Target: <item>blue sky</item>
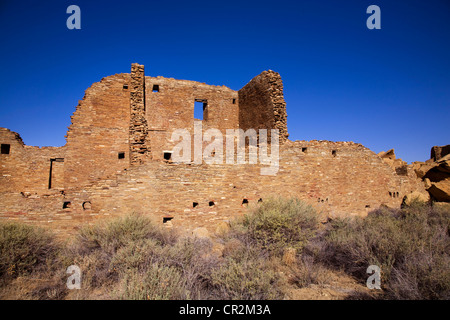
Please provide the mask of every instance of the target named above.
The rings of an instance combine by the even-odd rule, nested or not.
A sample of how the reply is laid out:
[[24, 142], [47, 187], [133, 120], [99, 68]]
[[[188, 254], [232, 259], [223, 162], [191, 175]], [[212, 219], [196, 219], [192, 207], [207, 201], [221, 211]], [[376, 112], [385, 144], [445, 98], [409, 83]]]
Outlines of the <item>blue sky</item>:
[[[450, 144], [450, 0], [370, 0], [338, 1], [334, 0], [258, 1], [132, 1], [17, 1], [0, 1], [0, 94], [0, 125], [19, 133], [26, 144], [40, 146], [63, 146], [72, 113], [88, 86], [106, 76], [130, 71], [130, 63], [137, 62], [146, 65], [146, 75], [171, 77], [222, 85], [238, 90], [260, 72], [271, 69], [280, 73], [283, 79], [288, 116], [288, 128], [291, 140], [311, 140], [354, 141], [378, 152], [394, 148], [398, 157], [410, 162], [429, 159], [431, 146]], [[371, 3], [381, 7], [381, 30], [370, 30], [366, 28], [367, 8]], [[66, 8], [74, 3], [81, 8], [81, 30], [68, 30]]]

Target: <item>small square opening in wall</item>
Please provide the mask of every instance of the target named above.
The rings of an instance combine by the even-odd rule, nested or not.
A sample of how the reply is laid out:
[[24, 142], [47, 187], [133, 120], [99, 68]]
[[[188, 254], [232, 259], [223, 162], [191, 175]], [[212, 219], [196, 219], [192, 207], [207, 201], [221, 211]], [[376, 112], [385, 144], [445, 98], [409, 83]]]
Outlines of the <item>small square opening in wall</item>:
[[1, 144], [1, 154], [10, 154], [10, 144]]
[[164, 152], [164, 156], [163, 154], [164, 160], [169, 161], [171, 160], [172, 153], [170, 152]]
[[332, 156], [335, 157], [337, 156], [337, 150], [332, 150]]
[[69, 201], [65, 201], [63, 204], [63, 209], [67, 209], [71, 207], [71, 202]]
[[125, 157], [125, 152], [119, 152], [118, 155], [118, 159], [124, 159]]
[[128, 85], [126, 84], [124, 84], [123, 87], [124, 90], [128, 90]]
[[213, 201], [209, 201], [209, 205], [210, 207], [215, 206], [215, 202]]
[[157, 84], [153, 85], [152, 90], [152, 92], [159, 92], [159, 85], [155, 85]]
[[303, 153], [306, 153], [307, 151], [307, 147], [303, 147], [302, 150]]
[[234, 104], [236, 104], [236, 99], [233, 99], [232, 102]]
[[193, 202], [193, 208], [196, 208], [198, 206], [198, 202]]
[[248, 199], [244, 198], [242, 202], [242, 205], [246, 206], [246, 205], [250, 204], [249, 203]]
[[170, 216], [166, 217], [163, 217], [163, 223], [166, 223], [172, 220], [174, 218], [172, 217], [168, 217]]

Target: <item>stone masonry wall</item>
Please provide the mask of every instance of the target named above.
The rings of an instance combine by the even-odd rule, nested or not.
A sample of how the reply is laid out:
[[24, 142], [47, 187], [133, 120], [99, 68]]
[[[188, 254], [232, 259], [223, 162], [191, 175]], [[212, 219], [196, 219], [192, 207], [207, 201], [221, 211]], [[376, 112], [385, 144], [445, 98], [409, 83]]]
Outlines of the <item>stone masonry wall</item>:
[[[272, 196], [297, 197], [311, 203], [324, 215], [333, 216], [364, 215], [383, 204], [393, 207], [399, 207], [404, 196], [414, 191], [425, 192], [423, 184], [409, 165], [399, 174], [381, 158], [362, 145], [351, 142], [309, 141], [289, 141], [282, 81], [278, 73], [268, 70], [257, 76], [238, 92], [223, 86], [214, 86], [192, 81], [145, 76], [143, 66], [134, 63], [130, 74], [118, 74], [104, 78], [87, 89], [84, 98], [79, 103], [73, 115], [65, 146], [38, 148], [24, 145], [20, 135], [0, 127], [0, 141], [6, 154], [0, 154], [0, 218], [50, 225], [62, 232], [75, 230], [85, 223], [111, 216], [137, 212], [148, 215], [160, 223], [169, 221], [173, 226], [188, 230], [201, 226], [213, 230], [220, 222], [229, 220], [244, 213], [251, 206]], [[224, 134], [226, 129], [280, 129], [280, 166], [275, 176], [261, 175], [262, 164], [178, 164], [164, 160], [164, 153], [173, 150], [172, 132], [176, 129], [186, 129], [193, 135], [195, 101], [202, 101], [205, 107], [202, 122], [203, 129], [216, 128]]]
[[240, 128], [246, 130], [251, 128], [256, 130], [261, 129], [279, 129], [280, 139], [280, 143], [284, 143], [288, 139], [287, 123], [286, 104], [284, 100], [282, 79], [280, 75], [276, 72], [270, 70], [263, 72], [254, 78], [245, 86], [239, 90], [239, 120]]
[[130, 161], [131, 165], [139, 165], [144, 163], [150, 156], [150, 150], [148, 138], [148, 127], [147, 120], [145, 116], [146, 111], [145, 98], [145, 79], [144, 66], [134, 63], [131, 68], [131, 81], [130, 104], [130, 124], [129, 128], [130, 136]]
[[104, 78], [86, 90], [84, 98], [79, 103], [71, 119], [72, 123], [66, 136], [66, 157], [64, 165], [65, 177], [64, 188], [82, 188], [99, 179], [105, 178], [129, 166], [130, 162], [129, 132], [130, 120], [130, 74], [118, 74]]
[[3, 145], [9, 145], [9, 154], [0, 154], [0, 193], [7, 193], [11, 192], [22, 193], [27, 196], [51, 192], [48, 190], [62, 190], [64, 177], [63, 164], [66, 149], [63, 147], [38, 147], [26, 146], [18, 134], [4, 128], [0, 128], [0, 143]]
[[[29, 218], [54, 225], [77, 226], [97, 219], [136, 212], [151, 216], [158, 224], [171, 218], [171, 225], [184, 230], [191, 230], [197, 227], [206, 227], [212, 231], [223, 221], [228, 221], [246, 212], [247, 207], [274, 196], [299, 197], [316, 207], [319, 212], [332, 217], [341, 216], [364, 215], [383, 204], [393, 207], [400, 206], [403, 196], [414, 191], [424, 192], [424, 186], [410, 169], [407, 175], [399, 175], [377, 155], [361, 145], [350, 142], [310, 141], [287, 141], [280, 149], [280, 167], [276, 176], [264, 176], [260, 174], [261, 165], [200, 165], [172, 164], [161, 161], [154, 161], [122, 171], [115, 176], [98, 182], [88, 189], [68, 191], [60, 200], [59, 206], [56, 200], [46, 199], [39, 200], [53, 206], [36, 205], [36, 200], [24, 199], [14, 210], [24, 213], [13, 218], [25, 221]], [[64, 202], [70, 202], [70, 208], [63, 209]], [[0, 217], [8, 216], [3, 210]]]
[[159, 77], [146, 77], [146, 116], [149, 127], [149, 137], [154, 159], [163, 159], [163, 155], [164, 151], [169, 151], [173, 149], [174, 144], [171, 140], [172, 132], [176, 129], [186, 129], [193, 134], [194, 120], [194, 107], [195, 101], [204, 101], [206, 104], [204, 115], [202, 122], [203, 129], [214, 128], [221, 130], [225, 134], [225, 129], [236, 129], [239, 127], [238, 110], [239, 103], [238, 98], [238, 93], [224, 86], [214, 86], [193, 81], [183, 80], [177, 80], [169, 78]]

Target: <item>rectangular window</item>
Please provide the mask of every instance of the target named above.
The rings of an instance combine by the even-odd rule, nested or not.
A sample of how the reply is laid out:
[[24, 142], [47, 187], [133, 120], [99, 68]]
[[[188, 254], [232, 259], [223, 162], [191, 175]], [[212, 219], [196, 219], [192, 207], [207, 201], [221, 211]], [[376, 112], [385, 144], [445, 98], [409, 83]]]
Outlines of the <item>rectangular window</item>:
[[124, 159], [125, 157], [125, 152], [119, 152], [118, 155], [118, 159]]
[[153, 85], [152, 92], [159, 92], [159, 85]]
[[194, 119], [202, 120], [206, 120], [206, 113], [205, 113], [207, 106], [207, 100], [197, 99], [195, 99], [194, 112]]
[[10, 154], [10, 144], [1, 144], [1, 154]]

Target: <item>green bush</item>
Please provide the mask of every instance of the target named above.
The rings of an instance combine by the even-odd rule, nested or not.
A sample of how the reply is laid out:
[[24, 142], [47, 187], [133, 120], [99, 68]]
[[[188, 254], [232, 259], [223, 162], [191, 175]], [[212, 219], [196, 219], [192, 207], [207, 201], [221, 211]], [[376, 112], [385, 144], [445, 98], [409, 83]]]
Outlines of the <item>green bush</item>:
[[367, 218], [341, 219], [333, 221], [330, 228], [325, 237], [324, 246], [321, 253], [323, 259], [337, 267], [341, 267], [349, 273], [356, 276], [362, 280], [366, 280], [368, 276], [366, 270], [369, 265], [378, 265], [381, 269], [381, 283], [388, 297], [398, 299], [448, 299], [450, 295], [450, 252], [449, 229], [450, 216], [448, 212], [436, 210], [426, 205], [417, 205], [399, 210], [392, 210], [384, 209], [371, 212]]
[[57, 246], [54, 241], [54, 236], [46, 230], [42, 228], [13, 222], [0, 223], [0, 278], [12, 278], [32, 273], [38, 269], [43, 268], [52, 263], [56, 256], [57, 250]]
[[295, 249], [300, 253], [307, 242], [315, 233], [318, 227], [318, 220], [317, 213], [313, 207], [295, 198], [289, 199], [275, 198], [266, 200], [243, 217], [239, 222], [232, 224], [232, 234], [245, 242], [253, 242], [257, 245], [273, 254], [278, 255], [282, 254], [284, 249], [290, 247]]

